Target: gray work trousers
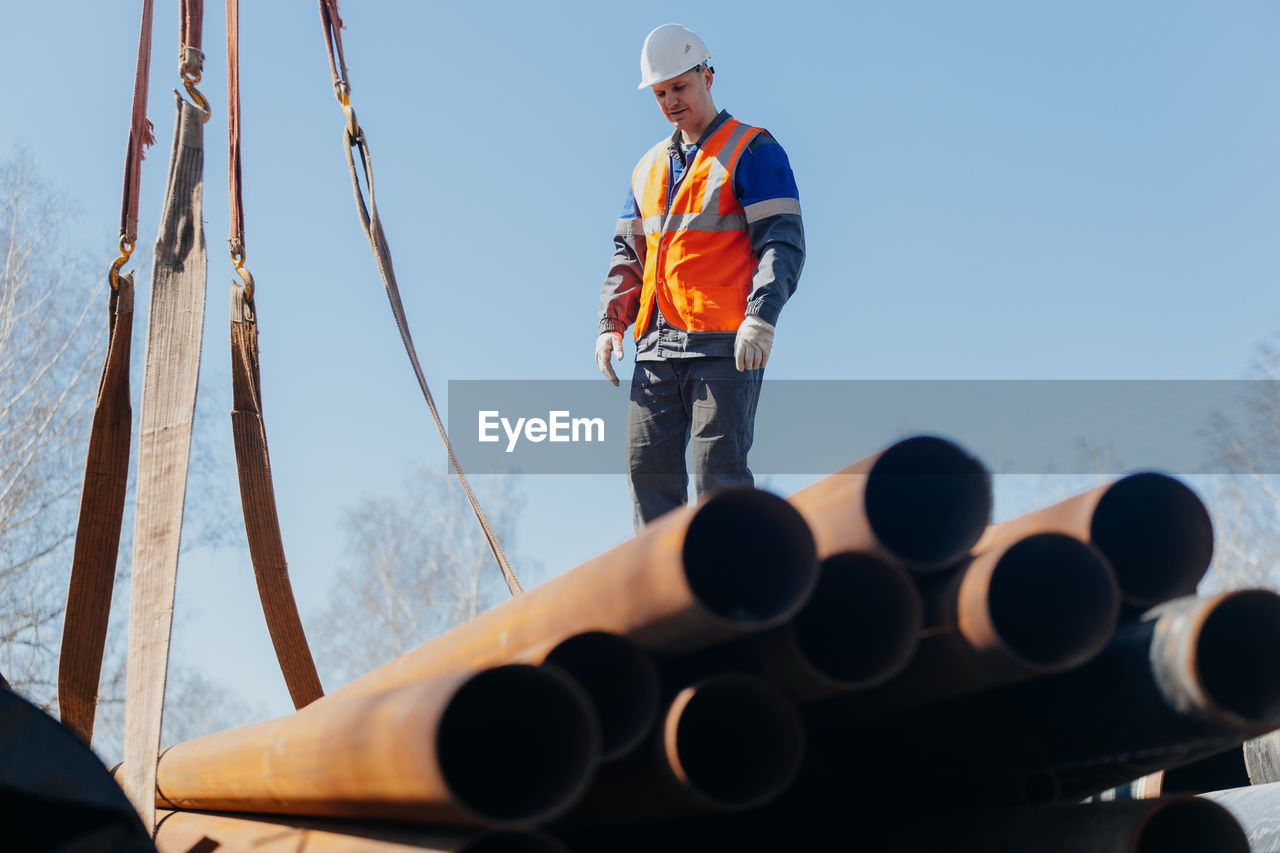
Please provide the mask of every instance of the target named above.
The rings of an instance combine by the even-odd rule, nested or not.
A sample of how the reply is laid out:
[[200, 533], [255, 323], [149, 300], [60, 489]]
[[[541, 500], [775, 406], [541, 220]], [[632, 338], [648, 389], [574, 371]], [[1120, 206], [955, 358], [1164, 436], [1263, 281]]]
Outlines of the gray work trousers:
[[733, 358], [711, 356], [636, 362], [631, 386], [627, 441], [629, 483], [634, 505], [634, 523], [637, 531], [648, 522], [688, 501], [688, 477], [685, 460], [686, 449], [692, 439], [695, 494], [699, 497], [718, 486], [754, 484], [746, 457], [753, 441], [754, 422], [764, 369], [738, 373]]

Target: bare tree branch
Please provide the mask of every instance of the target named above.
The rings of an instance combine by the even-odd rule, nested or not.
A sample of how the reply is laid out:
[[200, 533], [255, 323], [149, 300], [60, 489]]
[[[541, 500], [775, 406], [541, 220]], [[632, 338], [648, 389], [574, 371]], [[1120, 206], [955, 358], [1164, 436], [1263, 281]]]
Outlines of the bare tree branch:
[[1262, 343], [1250, 372], [1252, 378], [1272, 381], [1251, 383], [1249, 400], [1239, 409], [1250, 413], [1243, 423], [1220, 420], [1212, 426], [1224, 465], [1235, 473], [1203, 478], [1202, 491], [1215, 523], [1215, 556], [1209, 572], [1201, 586], [1202, 592], [1257, 586], [1276, 587], [1280, 557], [1280, 476], [1269, 472], [1280, 471], [1280, 386], [1273, 381], [1280, 378], [1277, 348], [1270, 342]]
[[[100, 264], [88, 262], [68, 242], [69, 204], [37, 179], [29, 159], [20, 155], [0, 162], [0, 666], [11, 687], [42, 708], [56, 712], [56, 672], [87, 442], [105, 346], [108, 286]], [[183, 538], [184, 548], [219, 539], [235, 521], [234, 501], [226, 499], [236, 479], [227, 454], [220, 457], [211, 450], [210, 430], [221, 429], [230, 444], [225, 416], [227, 391], [204, 386], [205, 405], [221, 417], [197, 418], [188, 509], [195, 521]], [[132, 523], [126, 515], [112, 619], [100, 693], [100, 706], [111, 710], [99, 719], [94, 745], [104, 757], [118, 751], [123, 722], [117, 697], [123, 696], [125, 616], [120, 594], [127, 596], [127, 560]], [[179, 662], [175, 667], [176, 703], [165, 716], [173, 731], [188, 732], [204, 726], [247, 722], [232, 712], [245, 710], [203, 675], [185, 671]], [[135, 322], [135, 336], [145, 334], [145, 325]]]
[[[347, 559], [337, 573], [324, 619], [327, 629], [320, 641], [318, 662], [326, 671], [326, 683], [343, 684], [508, 597], [496, 562], [455, 479], [446, 474], [420, 469], [407, 478], [395, 498], [368, 498], [349, 512], [346, 519]], [[493, 477], [480, 495], [495, 531], [508, 549], [521, 504], [509, 478]]]
[[91, 322], [91, 316], [104, 305], [103, 283], [64, 244], [63, 228], [69, 207], [35, 178], [29, 160], [19, 156], [0, 165], [0, 360], [0, 554], [0, 651], [11, 686], [42, 707], [53, 707], [57, 693], [54, 674], [73, 535], [79, 480], [105, 330]]

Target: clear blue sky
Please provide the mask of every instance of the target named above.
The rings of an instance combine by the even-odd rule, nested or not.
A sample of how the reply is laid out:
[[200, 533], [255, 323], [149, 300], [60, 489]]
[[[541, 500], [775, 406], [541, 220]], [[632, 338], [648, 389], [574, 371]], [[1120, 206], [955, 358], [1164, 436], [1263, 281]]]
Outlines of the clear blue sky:
[[[598, 295], [620, 199], [635, 160], [668, 129], [648, 93], [637, 91], [639, 45], [650, 28], [673, 19], [696, 29], [714, 52], [716, 104], [771, 130], [789, 152], [800, 189], [810, 253], [798, 293], [781, 317], [769, 378], [1140, 378], [1237, 376], [1250, 354], [1248, 342], [1279, 325], [1280, 111], [1278, 105], [1280, 6], [1275, 3], [762, 3], [345, 3], [353, 103], [372, 143], [381, 209], [427, 376], [442, 399], [449, 379], [592, 378]], [[354, 211], [342, 150], [342, 116], [331, 92], [315, 2], [245, 3], [241, 12], [245, 198], [249, 263], [259, 285], [266, 415], [285, 541], [304, 619], [314, 633], [342, 547], [341, 514], [361, 497], [394, 493], [405, 469], [421, 461], [442, 469], [443, 456], [402, 351]], [[43, 175], [78, 204], [74, 236], [104, 267], [113, 255], [140, 4], [74, 1], [9, 5], [0, 43], [8, 72], [0, 151], [24, 146]], [[243, 547], [185, 554], [174, 643], [183, 658], [281, 713], [290, 707], [273, 662]], [[622, 476], [523, 479], [528, 504], [515, 548], [532, 583], [571, 566], [630, 535], [630, 507]], [[201, 416], [223, 420], [229, 401], [226, 341], [225, 63], [220, 3], [207, 8], [205, 90], [215, 109], [208, 128], [205, 207], [210, 259]], [[178, 4], [157, 3], [150, 112], [159, 142], [144, 165], [140, 247], [154, 241], [172, 127]], [[804, 481], [779, 478], [772, 485], [787, 492]]]

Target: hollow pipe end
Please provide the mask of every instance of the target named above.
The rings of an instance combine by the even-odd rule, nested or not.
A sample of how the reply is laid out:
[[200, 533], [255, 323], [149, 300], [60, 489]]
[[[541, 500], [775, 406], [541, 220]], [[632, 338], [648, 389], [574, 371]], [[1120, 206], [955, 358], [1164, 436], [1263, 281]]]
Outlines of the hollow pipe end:
[[1227, 808], [1212, 800], [1186, 795], [1174, 795], [1149, 802], [1152, 806], [1135, 829], [1132, 840], [1134, 853], [1168, 853], [1210, 851], [1217, 853], [1249, 853], [1250, 847], [1248, 837], [1239, 822]]
[[804, 750], [804, 726], [798, 711], [776, 688], [761, 679], [739, 674], [725, 674], [683, 688], [673, 701], [664, 720], [663, 745], [670, 769], [679, 783], [702, 801], [723, 809], [746, 809], [769, 801], [780, 795], [794, 780], [800, 769]]
[[1247, 589], [1223, 593], [1203, 602], [1194, 602], [1190, 634], [1189, 683], [1209, 714], [1235, 729], [1251, 734], [1258, 734], [1280, 727], [1280, 595], [1265, 589]]
[[1213, 525], [1206, 506], [1191, 488], [1176, 478], [1157, 472], [1139, 472], [1121, 478], [1103, 489], [1089, 520], [1089, 540], [1106, 555], [1115, 573], [1125, 602], [1133, 607], [1145, 608], [1173, 598], [1192, 594], [1209, 568], [1214, 548]]
[[951, 440], [931, 435], [922, 435], [904, 439], [881, 452], [869, 471], [864, 498], [866, 517], [879, 544], [916, 571], [930, 571], [950, 566], [965, 556], [981, 536], [991, 520], [993, 499], [990, 474], [980, 460]]
[[567, 811], [585, 793], [600, 758], [600, 727], [586, 693], [574, 681], [553, 666], [545, 669], [521, 664], [511, 664], [484, 670], [469, 677], [454, 693], [440, 718], [435, 747], [443, 783], [457, 802], [480, 822], [498, 828], [523, 829], [545, 822]]
[[811, 595], [818, 578], [817, 553], [812, 534], [800, 513], [785, 500], [766, 491], [744, 487], [718, 489], [699, 506], [688, 523], [682, 548], [685, 578], [693, 595], [706, 609], [730, 626], [746, 630], [759, 630], [780, 625], [793, 615]]
[[657, 669], [649, 655], [635, 642], [619, 635], [602, 631], [589, 631], [572, 636], [556, 645], [545, 657], [544, 664], [558, 667], [582, 687], [590, 701], [600, 722], [602, 759], [606, 761], [619, 757], [635, 749], [652, 729], [659, 713], [661, 686]]
[[1044, 673], [1063, 671], [1079, 666], [1094, 657], [1114, 635], [1120, 608], [1119, 591], [1111, 569], [1098, 551], [1080, 540], [1061, 533], [1038, 533], [1022, 538], [1006, 547], [981, 555], [968, 567], [959, 587], [958, 618], [961, 632], [980, 654], [989, 654], [1029, 671]]
[[790, 624], [798, 648], [806, 663], [836, 690], [867, 689], [888, 681], [905, 667], [915, 653], [923, 621], [923, 606], [919, 592], [908, 571], [867, 554], [843, 551], [821, 560], [819, 580], [814, 594]]

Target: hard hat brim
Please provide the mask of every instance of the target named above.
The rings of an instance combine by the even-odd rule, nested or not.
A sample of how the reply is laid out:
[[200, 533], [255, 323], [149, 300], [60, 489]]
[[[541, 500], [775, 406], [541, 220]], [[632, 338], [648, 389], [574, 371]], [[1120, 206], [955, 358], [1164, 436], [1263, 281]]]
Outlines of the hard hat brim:
[[712, 57], [709, 53], [704, 59], [692, 66], [676, 74], [670, 76], [648, 81], [644, 79], [638, 84], [637, 89], [642, 90], [662, 82], [673, 79], [689, 71], [710, 60]]

